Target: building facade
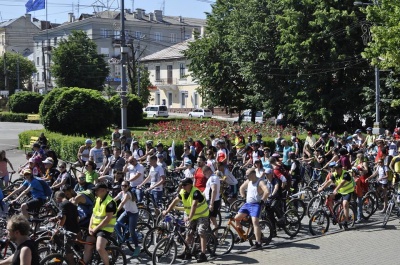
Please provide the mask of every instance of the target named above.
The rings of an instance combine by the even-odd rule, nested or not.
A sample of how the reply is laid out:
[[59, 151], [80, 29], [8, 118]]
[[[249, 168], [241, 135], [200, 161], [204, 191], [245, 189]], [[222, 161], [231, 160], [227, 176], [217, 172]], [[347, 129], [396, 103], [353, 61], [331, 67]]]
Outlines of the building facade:
[[[72, 30], [81, 30], [87, 33], [88, 37], [94, 41], [98, 47], [98, 53], [103, 55], [109, 64], [110, 70], [110, 74], [106, 81], [110, 85], [116, 87], [120, 84], [121, 71], [120, 58], [120, 48], [121, 44], [120, 33], [121, 29], [120, 20], [120, 12], [112, 11], [105, 11], [93, 14], [82, 14], [77, 20], [69, 13], [68, 21], [57, 27], [46, 31], [42, 31], [34, 36], [34, 43], [35, 47], [34, 52], [35, 62], [38, 72], [35, 81], [36, 86], [40, 88], [46, 87], [44, 81], [47, 80], [48, 84], [47, 88], [51, 89], [54, 85], [53, 79], [49, 70], [51, 65], [51, 52], [61, 39], [67, 39]], [[186, 18], [171, 16], [164, 16], [160, 10], [156, 10], [152, 13], [147, 13], [142, 9], [136, 9], [136, 13], [126, 9], [125, 16], [125, 31], [127, 44], [131, 49], [130, 58], [144, 57], [148, 55], [164, 49], [191, 37], [193, 30], [201, 31], [201, 27], [205, 25], [205, 19]]]
[[191, 39], [177, 44], [145, 57], [140, 60], [140, 63], [144, 65], [148, 70], [150, 74], [150, 82], [154, 85], [148, 89], [151, 91], [151, 99], [148, 105], [165, 105], [173, 112], [182, 112], [184, 113], [194, 108], [202, 107], [202, 99], [197, 91], [198, 85], [192, 78], [188, 69], [189, 62], [182, 53], [186, 50]]

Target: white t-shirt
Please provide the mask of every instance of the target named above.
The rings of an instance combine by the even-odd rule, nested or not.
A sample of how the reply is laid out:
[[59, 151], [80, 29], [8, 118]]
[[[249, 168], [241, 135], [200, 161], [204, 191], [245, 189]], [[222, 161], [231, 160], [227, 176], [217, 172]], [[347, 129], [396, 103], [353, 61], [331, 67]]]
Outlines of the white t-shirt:
[[93, 160], [96, 164], [97, 168], [100, 168], [102, 165], [104, 156], [103, 154], [103, 150], [102, 148], [98, 148], [94, 147], [90, 150], [89, 157], [93, 157]]
[[227, 169], [226, 168], [223, 175], [226, 176], [225, 180], [228, 185], [234, 185], [238, 184], [238, 182], [234, 175]]
[[211, 199], [211, 191], [212, 193], [211, 187], [212, 185], [216, 185], [216, 196], [215, 201], [221, 200], [220, 199], [220, 181], [219, 177], [213, 174], [208, 178], [206, 185], [206, 187], [204, 191], [205, 197], [207, 201]]
[[257, 178], [262, 178], [264, 175], [265, 169], [263, 168], [256, 168], [255, 170]]
[[[130, 198], [126, 202], [123, 207], [125, 211], [133, 213], [138, 213], [137, 203]], [[124, 193], [122, 190], [116, 197], [117, 200], [123, 200], [124, 198], [124, 196], [130, 196], [128, 194], [128, 193], [125, 195]]]
[[132, 156], [137, 160], [144, 155], [144, 153], [142, 149], [135, 149], [133, 150], [132, 148]]
[[184, 174], [185, 178], [189, 178], [192, 179], [194, 178], [194, 174], [195, 170], [194, 168], [187, 168], [184, 170]]
[[258, 150], [256, 150], [252, 152], [252, 162], [254, 163], [262, 158], [259, 156], [259, 154]]
[[[378, 178], [382, 178], [385, 177], [387, 171], [389, 170], [387, 166], [379, 166], [378, 169]], [[386, 177], [385, 179], [379, 180], [379, 183], [383, 184], [387, 184], [388, 183], [388, 179]]]
[[208, 159], [206, 163], [206, 165], [210, 167], [213, 173], [214, 172], [215, 172], [214, 164], [216, 163], [215, 159]]
[[[159, 182], [160, 181], [162, 176], [165, 176], [164, 169], [160, 166], [157, 165], [156, 167], [151, 167], [149, 173], [149, 175], [152, 177], [150, 178], [151, 186], [152, 186]], [[156, 187], [152, 190], [158, 191], [162, 191], [163, 189], [163, 185], [160, 185]]]
[[142, 174], [135, 180], [130, 182], [130, 186], [133, 187], [135, 187], [139, 185], [143, 182], [144, 178], [144, 167], [139, 163], [137, 163], [136, 166], [135, 166], [131, 164], [127, 167], [128, 171], [128, 176], [129, 176], [128, 180], [133, 177], [138, 173]]

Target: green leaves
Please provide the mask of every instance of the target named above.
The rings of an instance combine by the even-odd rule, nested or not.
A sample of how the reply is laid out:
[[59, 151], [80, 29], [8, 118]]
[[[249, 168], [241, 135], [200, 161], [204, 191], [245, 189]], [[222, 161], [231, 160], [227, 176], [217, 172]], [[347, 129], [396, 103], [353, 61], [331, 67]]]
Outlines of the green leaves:
[[56, 82], [59, 87], [79, 87], [93, 89], [101, 91], [106, 78], [108, 76], [109, 70], [107, 64], [102, 55], [98, 54], [96, 43], [89, 39], [85, 32], [81, 31], [73, 31], [67, 40], [61, 40], [58, 47], [53, 50], [52, 55], [53, 64], [51, 67], [52, 74], [56, 78]]

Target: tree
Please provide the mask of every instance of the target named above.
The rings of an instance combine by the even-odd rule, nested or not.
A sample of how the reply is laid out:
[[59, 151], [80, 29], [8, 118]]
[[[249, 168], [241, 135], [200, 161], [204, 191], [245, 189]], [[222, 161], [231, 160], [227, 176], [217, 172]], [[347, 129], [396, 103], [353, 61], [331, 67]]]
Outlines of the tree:
[[[127, 94], [127, 125], [130, 126], [138, 125], [142, 120], [143, 118], [143, 105], [141, 101], [137, 96], [131, 94]], [[121, 122], [121, 100], [119, 95], [114, 95], [109, 101], [112, 110], [113, 116], [113, 123], [116, 124], [120, 124]]]
[[68, 39], [63, 39], [59, 42], [59, 46], [53, 50], [52, 55], [53, 64], [51, 68], [52, 73], [56, 80], [57, 85], [61, 87], [77, 87], [93, 89], [101, 91], [106, 78], [109, 73], [109, 69], [103, 55], [97, 54], [97, 46], [94, 41], [90, 40], [86, 33], [82, 31], [72, 31]]
[[15, 93], [9, 97], [9, 101], [8, 103], [10, 111], [16, 113], [38, 113], [40, 104], [44, 97], [40, 94], [35, 92], [29, 92], [25, 91], [23, 92]]
[[[9, 90], [11, 96], [18, 87], [18, 82], [17, 84], [18, 76], [18, 68], [19, 70], [20, 89], [24, 89], [24, 84], [28, 83], [33, 74], [37, 72], [34, 63], [30, 61], [26, 58], [20, 54], [12, 52], [6, 52], [5, 56], [0, 57], [0, 68], [1, 66], [0, 75], [0, 90]], [[4, 63], [4, 57], [6, 58], [6, 66], [7, 74], [8, 88], [5, 87], [5, 78], [3, 69]]]

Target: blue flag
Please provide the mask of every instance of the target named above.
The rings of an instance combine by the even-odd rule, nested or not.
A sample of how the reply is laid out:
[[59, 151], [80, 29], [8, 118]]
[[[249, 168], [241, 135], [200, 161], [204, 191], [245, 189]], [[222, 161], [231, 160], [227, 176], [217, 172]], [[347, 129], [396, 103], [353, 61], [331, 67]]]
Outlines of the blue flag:
[[30, 13], [28, 12], [35, 11], [45, 9], [45, 1], [47, 0], [28, 0], [28, 1], [25, 5], [26, 9], [26, 13]]

